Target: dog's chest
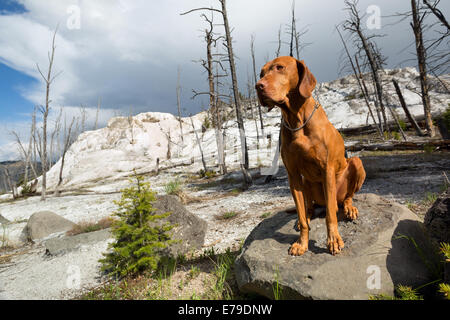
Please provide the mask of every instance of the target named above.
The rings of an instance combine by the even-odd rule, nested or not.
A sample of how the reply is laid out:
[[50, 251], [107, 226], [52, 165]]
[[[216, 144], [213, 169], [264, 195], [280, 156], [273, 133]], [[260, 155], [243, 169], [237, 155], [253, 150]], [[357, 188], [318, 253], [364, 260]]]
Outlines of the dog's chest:
[[289, 141], [285, 141], [282, 145], [281, 154], [285, 165], [290, 172], [296, 172], [301, 174], [311, 181], [320, 180], [321, 172], [325, 169], [326, 161], [325, 159], [326, 155], [326, 151], [323, 145], [318, 141], [311, 140], [307, 137], [303, 137], [301, 138]]

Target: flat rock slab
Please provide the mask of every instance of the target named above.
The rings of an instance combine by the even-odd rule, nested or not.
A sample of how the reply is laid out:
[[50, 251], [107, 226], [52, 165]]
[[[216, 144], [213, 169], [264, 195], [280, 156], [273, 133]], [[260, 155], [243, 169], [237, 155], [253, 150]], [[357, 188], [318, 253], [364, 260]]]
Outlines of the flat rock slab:
[[97, 231], [94, 232], [84, 233], [72, 236], [68, 236], [60, 238], [53, 238], [45, 241], [44, 244], [47, 254], [54, 255], [65, 253], [70, 251], [79, 249], [85, 246], [112, 238], [111, 234], [110, 229], [105, 229]]
[[372, 295], [381, 294], [394, 295], [394, 286], [400, 284], [415, 287], [427, 283], [431, 275], [410, 240], [397, 236], [404, 235], [413, 238], [425, 253], [432, 251], [430, 242], [422, 223], [418, 220], [417, 216], [404, 206], [387, 201], [373, 194], [359, 194], [354, 199], [355, 206], [359, 209], [360, 215], [354, 222], [340, 219], [338, 229], [346, 245], [339, 255], [333, 256], [328, 252], [326, 244], [327, 236], [324, 212], [313, 218], [310, 225], [309, 251], [303, 255], [295, 257], [288, 254], [289, 246], [298, 239], [299, 233], [296, 229], [297, 215], [281, 212], [261, 222], [251, 233], [246, 240], [241, 253], [235, 263], [235, 271], [238, 285], [241, 291], [274, 298], [274, 287], [277, 282], [281, 290], [282, 299], [367, 299]]

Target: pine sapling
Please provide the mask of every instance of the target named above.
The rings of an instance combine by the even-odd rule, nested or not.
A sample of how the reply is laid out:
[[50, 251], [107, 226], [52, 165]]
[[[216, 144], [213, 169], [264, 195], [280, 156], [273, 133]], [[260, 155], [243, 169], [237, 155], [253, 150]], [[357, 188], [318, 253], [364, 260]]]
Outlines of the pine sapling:
[[138, 273], [147, 270], [156, 270], [160, 261], [162, 250], [174, 242], [176, 240], [171, 240], [169, 231], [174, 227], [167, 222], [161, 221], [169, 216], [170, 212], [160, 214], [156, 214], [152, 204], [156, 201], [156, 194], [151, 189], [149, 183], [143, 182], [143, 177], [136, 174], [130, 182], [134, 184], [129, 188], [122, 189], [122, 196], [120, 201], [114, 201], [118, 208], [114, 215], [119, 218], [112, 226], [112, 233], [117, 240], [109, 245], [110, 252], [105, 254], [105, 258], [100, 260], [102, 264], [102, 270], [108, 273], [112, 276], [122, 277]]

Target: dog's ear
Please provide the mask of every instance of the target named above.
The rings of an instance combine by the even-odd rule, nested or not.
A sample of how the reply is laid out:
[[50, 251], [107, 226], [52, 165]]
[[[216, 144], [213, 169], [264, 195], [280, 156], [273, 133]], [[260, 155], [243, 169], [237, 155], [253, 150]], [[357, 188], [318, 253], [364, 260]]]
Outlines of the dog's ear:
[[301, 96], [306, 99], [307, 98], [311, 97], [313, 91], [315, 87], [317, 82], [314, 76], [309, 70], [307, 66], [305, 64], [303, 60], [299, 61], [298, 59], [297, 61], [297, 66], [299, 78], [299, 91]]

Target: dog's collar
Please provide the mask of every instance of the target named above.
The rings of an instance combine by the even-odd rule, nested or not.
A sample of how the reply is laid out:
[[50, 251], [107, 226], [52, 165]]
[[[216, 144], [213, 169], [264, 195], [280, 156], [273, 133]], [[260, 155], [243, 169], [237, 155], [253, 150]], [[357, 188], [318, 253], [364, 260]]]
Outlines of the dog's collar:
[[282, 116], [282, 123], [285, 128], [292, 132], [296, 132], [304, 128], [310, 120], [314, 114], [315, 112], [319, 107], [319, 103], [316, 101], [315, 100], [315, 105], [313, 110], [312, 112], [308, 118], [300, 127], [296, 128], [291, 128], [284, 119]]

